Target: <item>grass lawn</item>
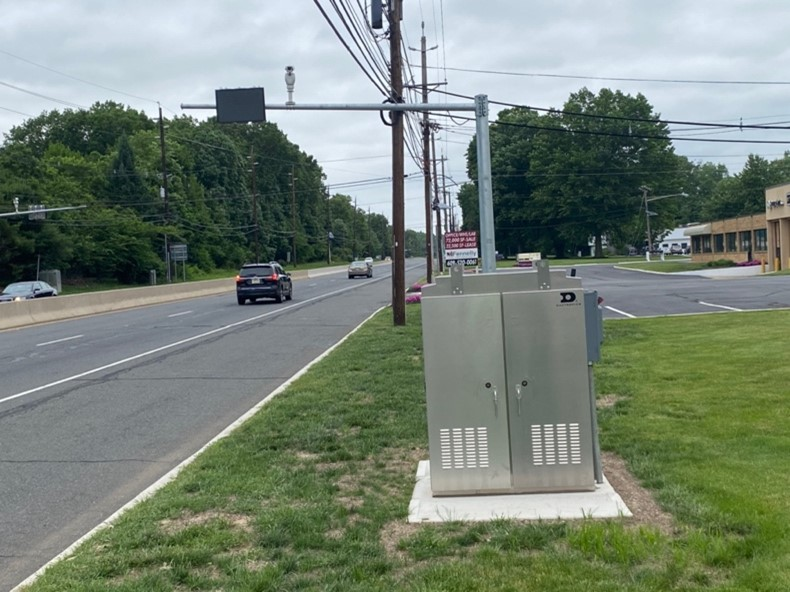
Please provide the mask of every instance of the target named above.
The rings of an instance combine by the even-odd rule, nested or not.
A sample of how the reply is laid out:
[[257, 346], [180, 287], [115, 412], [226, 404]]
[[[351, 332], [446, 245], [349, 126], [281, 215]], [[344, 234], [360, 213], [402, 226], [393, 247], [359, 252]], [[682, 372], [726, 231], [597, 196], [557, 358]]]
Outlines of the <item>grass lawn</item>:
[[217, 443], [166, 487], [81, 546], [72, 557], [50, 568], [29, 590], [129, 591], [190, 590], [257, 591], [413, 591], [417, 592], [520, 591], [790, 591], [790, 412], [790, 368], [777, 354], [777, 345], [786, 343], [790, 312], [782, 311], [606, 321], [603, 360], [595, 369], [599, 396], [602, 445], [607, 454], [617, 454], [673, 518], [670, 529], [638, 519], [530, 523], [506, 520], [484, 523], [408, 524], [406, 519], [418, 460], [427, 458], [427, 431], [423, 385], [419, 305], [412, 305], [406, 327], [392, 327], [390, 311], [384, 310], [272, 401], [238, 431]]

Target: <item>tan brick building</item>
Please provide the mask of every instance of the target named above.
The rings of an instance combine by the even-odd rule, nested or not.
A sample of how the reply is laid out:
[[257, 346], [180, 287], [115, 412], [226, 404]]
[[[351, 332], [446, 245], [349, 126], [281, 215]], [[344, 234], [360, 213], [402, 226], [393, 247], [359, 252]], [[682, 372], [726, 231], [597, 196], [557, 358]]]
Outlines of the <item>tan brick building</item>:
[[[768, 261], [768, 239], [765, 213], [717, 221], [689, 227], [685, 230], [685, 234], [691, 238], [691, 260], [697, 262], [705, 262], [726, 259], [736, 262], [741, 262], [753, 260]], [[790, 208], [787, 213], [790, 217]]]
[[774, 271], [784, 269], [790, 269], [790, 184], [782, 184], [765, 189], [768, 256], [767, 262], [769, 270]]

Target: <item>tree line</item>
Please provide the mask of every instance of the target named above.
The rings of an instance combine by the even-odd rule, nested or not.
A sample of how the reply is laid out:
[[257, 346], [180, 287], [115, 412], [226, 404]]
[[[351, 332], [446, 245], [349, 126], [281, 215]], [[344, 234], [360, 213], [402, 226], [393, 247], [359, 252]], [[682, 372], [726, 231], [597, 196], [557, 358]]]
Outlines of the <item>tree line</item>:
[[[539, 251], [559, 257], [590, 252], [589, 245], [593, 243], [595, 256], [602, 256], [604, 243], [624, 252], [629, 246], [640, 248], [646, 243], [646, 215], [650, 215], [652, 240], [657, 242], [662, 232], [680, 225], [765, 212], [764, 188], [790, 181], [790, 152], [773, 162], [750, 154], [741, 172], [731, 176], [725, 165], [708, 162], [696, 162], [675, 153], [668, 127], [641, 93], [634, 96], [604, 88], [596, 94], [584, 88], [570, 96], [561, 109], [544, 112], [522, 107], [504, 108], [490, 127], [490, 139], [496, 246], [501, 253], [511, 255], [521, 251]], [[467, 172], [471, 181], [460, 188], [458, 197], [466, 230], [479, 227], [476, 144], [474, 139], [467, 150]], [[674, 195], [649, 205], [650, 214], [645, 214], [644, 192], [651, 196]]]
[[[37, 269], [60, 269], [63, 278], [88, 278], [125, 284], [146, 283], [152, 270], [165, 274], [165, 242], [188, 245], [188, 267], [203, 272], [232, 269], [257, 258], [297, 264], [326, 260], [331, 252], [332, 262], [345, 262], [356, 256], [385, 257], [391, 253], [392, 229], [385, 216], [356, 208], [352, 196], [340, 193], [329, 194], [322, 169], [314, 158], [289, 141], [274, 123], [218, 125], [214, 118], [202, 122], [186, 116], [159, 121], [116, 102], [95, 103], [89, 110], [49, 111], [9, 130], [0, 151], [0, 212], [25, 211], [32, 206], [51, 208], [83, 205], [88, 207], [49, 214], [42, 220], [22, 216], [0, 217], [0, 283], [33, 277]], [[409, 230], [406, 243], [416, 255], [424, 253], [424, 235]]]

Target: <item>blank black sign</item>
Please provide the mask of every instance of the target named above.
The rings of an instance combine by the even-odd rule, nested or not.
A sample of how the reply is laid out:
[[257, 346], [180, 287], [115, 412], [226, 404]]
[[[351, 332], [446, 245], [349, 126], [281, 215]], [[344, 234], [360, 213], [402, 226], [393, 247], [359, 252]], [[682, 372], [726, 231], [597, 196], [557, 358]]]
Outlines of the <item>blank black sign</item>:
[[215, 91], [217, 119], [218, 123], [232, 123], [265, 122], [265, 111], [264, 88], [240, 88], [238, 89], [219, 89]]

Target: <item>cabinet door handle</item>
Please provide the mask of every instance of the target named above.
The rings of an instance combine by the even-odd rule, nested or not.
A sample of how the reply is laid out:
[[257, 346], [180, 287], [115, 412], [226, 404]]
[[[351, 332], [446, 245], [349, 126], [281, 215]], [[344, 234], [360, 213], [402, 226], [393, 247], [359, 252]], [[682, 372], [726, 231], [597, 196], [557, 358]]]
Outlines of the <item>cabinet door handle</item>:
[[498, 416], [498, 395], [496, 387], [494, 387], [493, 390], [493, 398], [495, 414], [495, 417]]
[[521, 384], [517, 384], [516, 387], [517, 410], [517, 413], [520, 417], [521, 413], [521, 398], [522, 400]]

